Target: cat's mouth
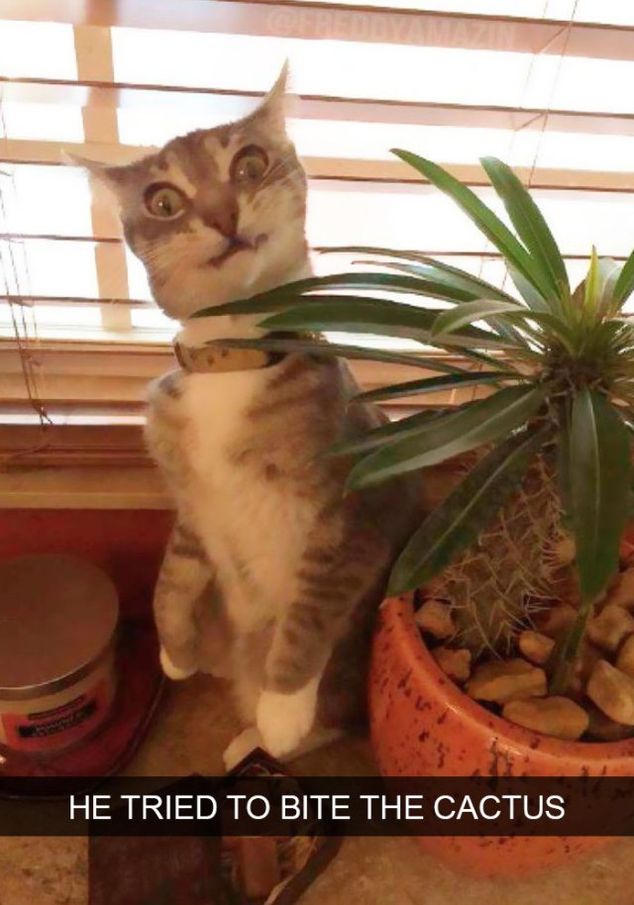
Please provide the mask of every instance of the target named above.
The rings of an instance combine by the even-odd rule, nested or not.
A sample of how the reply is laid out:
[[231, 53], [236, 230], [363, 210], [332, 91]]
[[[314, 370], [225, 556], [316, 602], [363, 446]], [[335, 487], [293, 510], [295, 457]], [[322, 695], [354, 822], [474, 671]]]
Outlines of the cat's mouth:
[[208, 259], [205, 266], [221, 267], [225, 262], [237, 254], [242, 251], [256, 251], [266, 240], [268, 236], [261, 234], [252, 239], [253, 240], [238, 236], [228, 237], [226, 249], [220, 254], [212, 257]]

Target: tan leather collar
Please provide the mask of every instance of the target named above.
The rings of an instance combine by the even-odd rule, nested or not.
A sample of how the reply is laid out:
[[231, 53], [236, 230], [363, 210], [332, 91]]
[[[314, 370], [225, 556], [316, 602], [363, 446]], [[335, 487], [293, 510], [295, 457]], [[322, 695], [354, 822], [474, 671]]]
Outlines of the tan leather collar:
[[190, 373], [224, 373], [236, 371], [251, 370], [266, 368], [278, 363], [286, 357], [286, 353], [282, 352], [245, 348], [235, 348], [218, 343], [193, 347], [174, 341], [174, 348], [176, 357], [182, 369]]

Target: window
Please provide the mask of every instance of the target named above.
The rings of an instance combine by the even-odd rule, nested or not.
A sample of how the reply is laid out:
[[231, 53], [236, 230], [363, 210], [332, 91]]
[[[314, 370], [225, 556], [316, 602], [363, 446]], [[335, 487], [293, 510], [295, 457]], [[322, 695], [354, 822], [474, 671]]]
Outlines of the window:
[[[502, 284], [507, 277], [500, 259], [444, 196], [415, 180], [415, 174], [388, 152], [393, 145], [417, 150], [449, 167], [492, 201], [476, 158], [491, 153], [511, 163], [532, 186], [561, 243], [573, 281], [581, 280], [592, 242], [602, 255], [623, 258], [634, 244], [634, 109], [630, 87], [634, 78], [634, 10], [619, 0], [454, 0], [374, 2], [360, 6], [347, 2], [245, 4], [242, 0], [187, 0], [78, 4], [31, 4], [24, 0], [0, 26], [0, 407], [12, 411], [36, 393], [51, 414], [78, 404], [106, 407], [134, 405], [148, 376], [165, 366], [175, 325], [153, 306], [142, 265], [125, 249], [116, 217], [82, 171], [64, 165], [63, 150], [112, 161], [133, 158], [181, 133], [244, 115], [273, 81], [285, 57], [290, 60], [295, 95], [288, 124], [309, 175], [308, 235], [313, 246], [359, 243], [421, 249]], [[349, 267], [350, 258], [315, 256], [317, 273]], [[29, 354], [28, 369], [19, 355]]]

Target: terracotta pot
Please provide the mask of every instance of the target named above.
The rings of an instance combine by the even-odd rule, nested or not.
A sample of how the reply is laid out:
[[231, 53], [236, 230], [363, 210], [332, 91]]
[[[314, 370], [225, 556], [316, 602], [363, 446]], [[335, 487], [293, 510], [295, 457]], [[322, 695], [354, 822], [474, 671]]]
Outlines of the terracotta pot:
[[[611, 743], [564, 742], [524, 729], [495, 716], [467, 696], [439, 669], [422, 640], [413, 617], [412, 594], [386, 601], [382, 608], [374, 644], [370, 686], [371, 731], [374, 749], [381, 772], [389, 776], [429, 776], [510, 775], [561, 776], [596, 775], [634, 776], [634, 739]], [[504, 857], [500, 857], [500, 837], [419, 837], [421, 848], [433, 853], [453, 868], [478, 876], [519, 876], [569, 862], [573, 857], [605, 845], [607, 840], [596, 837], [507, 837], [503, 844]]]

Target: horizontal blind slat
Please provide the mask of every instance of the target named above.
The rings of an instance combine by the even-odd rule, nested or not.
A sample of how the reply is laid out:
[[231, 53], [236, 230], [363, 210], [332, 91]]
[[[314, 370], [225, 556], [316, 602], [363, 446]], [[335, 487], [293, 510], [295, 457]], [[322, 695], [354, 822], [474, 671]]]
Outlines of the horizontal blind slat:
[[[153, 146], [127, 146], [110, 143], [88, 142], [79, 144], [13, 139], [0, 140], [0, 164], [17, 164], [54, 166], [61, 165], [64, 150], [99, 161], [116, 164], [135, 160], [154, 150]], [[391, 183], [421, 183], [425, 181], [416, 171], [399, 159], [373, 160], [337, 157], [304, 157], [302, 162], [309, 178], [316, 180], [340, 180], [382, 184]], [[516, 171], [520, 179], [531, 182], [533, 188], [558, 189], [576, 191], [634, 192], [634, 171], [584, 170], [560, 169], [548, 167], [537, 167], [534, 172], [527, 166], [517, 166]], [[459, 179], [472, 186], [488, 185], [488, 179], [479, 165], [446, 163], [446, 167]]]
[[[54, 61], [39, 60], [35, 78], [13, 52], [0, 82], [3, 100], [16, 123], [38, 107], [80, 110], [87, 139], [82, 142], [9, 137], [0, 142], [0, 167], [50, 169], [55, 181], [65, 179], [59, 166], [62, 146], [98, 160], [117, 162], [154, 150], [146, 135], [156, 133], [157, 119], [188, 121], [183, 130], [244, 115], [261, 96], [278, 55], [289, 48], [297, 64], [297, 83], [304, 94], [296, 102], [291, 124], [310, 179], [309, 239], [403, 246], [415, 228], [420, 247], [436, 244], [431, 256], [445, 257], [498, 283], [503, 277], [502, 260], [445, 216], [449, 204], [400, 161], [383, 157], [375, 139], [379, 128], [389, 144], [400, 144], [443, 162], [434, 142], [451, 141], [465, 154], [465, 160], [444, 159], [448, 170], [477, 189], [487, 182], [471, 151], [478, 138], [498, 144], [483, 153], [496, 153], [507, 137], [519, 144], [532, 137], [540, 140], [541, 154], [533, 171], [532, 151], [510, 161], [524, 181], [529, 180], [561, 235], [568, 266], [577, 279], [586, 263], [587, 223], [602, 252], [623, 261], [630, 228], [629, 197], [634, 188], [627, 142], [634, 137], [634, 115], [628, 93], [616, 88], [634, 74], [634, 28], [582, 21], [569, 25], [558, 17], [504, 15], [460, 9], [418, 10], [411, 5], [308, 2], [297, 0], [121, 0], [94, 0], [89, 4], [36, 0], [27, 4], [0, 0], [0, 16], [9, 21], [8, 33], [28, 35], [27, 11], [40, 38], [49, 33]], [[0, 333], [7, 304], [22, 301], [43, 325], [44, 336], [70, 336], [75, 324], [77, 338], [106, 339], [94, 318], [98, 310], [131, 316], [130, 343], [166, 339], [170, 327], [144, 295], [148, 289], [139, 262], [123, 261], [117, 223], [104, 215], [96, 196], [91, 194], [93, 236], [84, 231], [85, 205], [78, 197], [63, 208], [67, 235], [26, 212], [17, 226], [9, 221], [0, 237], [0, 250], [20, 251], [35, 280], [0, 295]], [[221, 56], [210, 74], [188, 62], [206, 58], [193, 50], [243, 48], [224, 67]], [[627, 79], [612, 78], [616, 91], [590, 94], [585, 88], [599, 75], [627, 74]], [[108, 261], [119, 255], [131, 283], [104, 281]], [[41, 272], [56, 255], [69, 263], [71, 254], [79, 265], [80, 277], [65, 263], [43, 282]], [[566, 141], [579, 146], [597, 169], [561, 155]], [[74, 34], [78, 77], [74, 79], [63, 54]], [[463, 73], [477, 70], [479, 79], [451, 78], [457, 60]], [[172, 44], [193, 53], [149, 52]], [[621, 220], [613, 229], [607, 225], [606, 212]], [[433, 80], [414, 77], [427, 69], [437, 74]], [[557, 57], [565, 49], [566, 56], [556, 80]], [[74, 134], [78, 122], [71, 116], [64, 127]], [[324, 140], [326, 132], [341, 140], [348, 147]], [[480, 81], [485, 85], [480, 93], [466, 90]], [[559, 108], [547, 114], [546, 103], [555, 100]], [[550, 91], [558, 80], [564, 83], [560, 93]], [[100, 48], [98, 66], [89, 49]], [[529, 85], [534, 64], [537, 85]], [[558, 152], [563, 163], [550, 166]], [[363, 155], [350, 149], [364, 145]], [[513, 90], [506, 90], [504, 72]]]
[[[126, 27], [130, 28], [292, 37], [308, 40], [333, 39], [430, 46], [505, 49], [520, 52], [557, 54], [561, 52], [562, 33], [565, 23], [555, 20], [455, 12], [440, 13], [428, 10], [330, 3], [276, 2], [269, 0], [216, 0], [209, 2], [191, 0], [126, 0], [115, 4], [107, 0], [94, 0], [89, 5], [55, 0], [30, 0], [27, 19], [89, 27]], [[574, 22], [567, 40], [570, 55], [634, 60], [633, 30], [632, 26]], [[1, 0], [0, 18], [21, 20], [25, 18], [24, 4], [18, 0]]]
[[[548, 113], [549, 131], [564, 132], [634, 135], [634, 112], [607, 114], [600, 110], [588, 111], [552, 109], [544, 107], [466, 104], [304, 94], [292, 98], [292, 117], [302, 119], [371, 122], [387, 124], [410, 124], [517, 130], [541, 130], [543, 116]], [[263, 92], [244, 91], [209, 87], [190, 87], [182, 85], [142, 85], [116, 81], [111, 83], [81, 80], [71, 81], [46, 79], [10, 78], [0, 76], [0, 86], [5, 101], [22, 104], [61, 105], [103, 107], [135, 111], [177, 111], [185, 109], [205, 117], [217, 116], [219, 122], [244, 115], [262, 98]]]

